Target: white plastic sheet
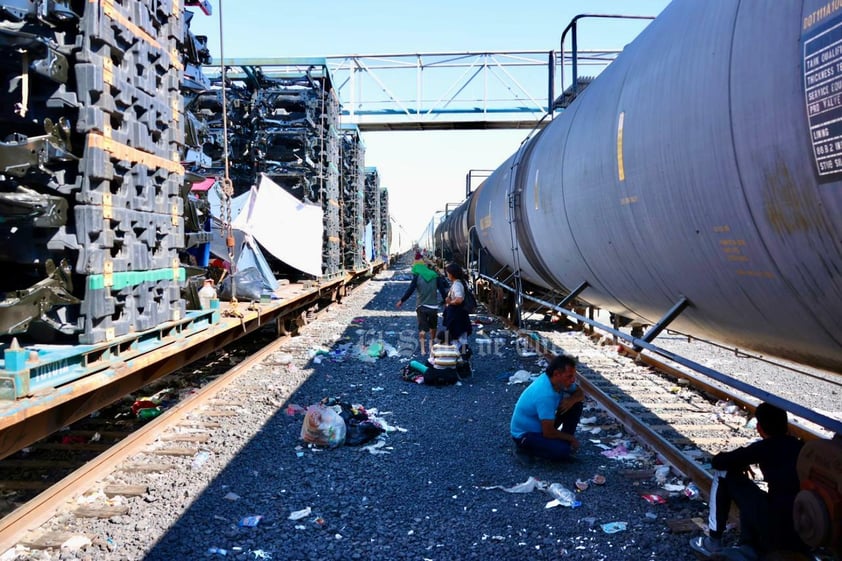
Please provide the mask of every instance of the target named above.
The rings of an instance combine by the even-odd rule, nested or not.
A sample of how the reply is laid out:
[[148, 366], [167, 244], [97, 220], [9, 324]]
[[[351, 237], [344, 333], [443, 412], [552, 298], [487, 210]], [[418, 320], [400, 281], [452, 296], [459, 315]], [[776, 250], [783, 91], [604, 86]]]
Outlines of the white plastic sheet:
[[265, 176], [261, 175], [258, 188], [252, 188], [249, 199], [242, 211], [233, 222], [234, 228], [246, 232], [259, 242], [264, 249], [283, 262], [305, 273], [317, 276], [322, 275], [323, 212], [319, 206], [301, 202]]

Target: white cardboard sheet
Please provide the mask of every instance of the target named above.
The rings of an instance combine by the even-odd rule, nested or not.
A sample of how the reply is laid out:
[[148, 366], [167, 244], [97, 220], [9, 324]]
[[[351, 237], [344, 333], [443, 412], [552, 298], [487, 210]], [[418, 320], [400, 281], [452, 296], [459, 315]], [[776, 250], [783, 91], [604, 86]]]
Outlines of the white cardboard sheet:
[[307, 274], [318, 276], [322, 275], [323, 212], [319, 206], [301, 202], [265, 176], [261, 175], [258, 187], [251, 189], [248, 201], [241, 212], [233, 222], [232, 226], [249, 234], [277, 259]]

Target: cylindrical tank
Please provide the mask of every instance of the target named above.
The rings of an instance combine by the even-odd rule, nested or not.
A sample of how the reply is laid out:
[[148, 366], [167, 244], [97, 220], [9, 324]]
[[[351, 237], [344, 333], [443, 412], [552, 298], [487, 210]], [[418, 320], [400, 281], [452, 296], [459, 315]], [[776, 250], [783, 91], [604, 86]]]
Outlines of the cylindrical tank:
[[564, 291], [588, 282], [581, 298], [603, 308], [651, 324], [656, 322], [683, 296], [691, 303], [670, 326], [676, 329], [842, 373], [842, 111], [842, 10], [817, 1], [769, 3], [760, 0], [707, 2], [676, 0], [565, 110], [490, 176], [477, 200], [476, 227], [481, 242], [499, 262], [521, 270], [524, 279]]

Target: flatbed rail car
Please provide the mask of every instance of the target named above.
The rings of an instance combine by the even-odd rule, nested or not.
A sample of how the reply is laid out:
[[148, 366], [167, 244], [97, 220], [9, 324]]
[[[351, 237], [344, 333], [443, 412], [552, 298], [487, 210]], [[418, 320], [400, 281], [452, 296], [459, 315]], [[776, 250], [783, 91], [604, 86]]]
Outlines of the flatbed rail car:
[[342, 276], [318, 285], [291, 284], [280, 287], [276, 293], [277, 299], [266, 302], [241, 302], [235, 307], [223, 301], [219, 308], [188, 313], [184, 319], [163, 324], [149, 330], [96, 345], [36, 346], [18, 349], [4, 348], [4, 359], [0, 364], [0, 460], [162, 377], [259, 329], [273, 325], [279, 336], [293, 332], [304, 319], [306, 311], [341, 300], [351, 286], [370, 277], [384, 266], [381, 261], [366, 269]]

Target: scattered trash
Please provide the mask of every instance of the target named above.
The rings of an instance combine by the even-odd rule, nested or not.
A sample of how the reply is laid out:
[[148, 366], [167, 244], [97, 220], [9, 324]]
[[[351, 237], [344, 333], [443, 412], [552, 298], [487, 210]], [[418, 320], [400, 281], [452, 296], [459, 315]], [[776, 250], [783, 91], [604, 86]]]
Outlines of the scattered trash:
[[300, 438], [306, 442], [331, 448], [344, 444], [346, 433], [346, 425], [344, 419], [332, 408], [319, 403], [308, 407], [301, 429]]
[[549, 501], [544, 508], [551, 508], [560, 505], [575, 508], [581, 505], [581, 502], [575, 499], [575, 494], [560, 483], [555, 483], [549, 484], [531, 476], [524, 482], [507, 488], [499, 485], [480, 487], [487, 490], [494, 489], [501, 489], [510, 493], [528, 493], [537, 489], [553, 496], [553, 500]]
[[240, 499], [240, 496], [235, 493], [231, 492], [228, 492], [224, 497], [224, 499], [231, 501], [235, 501]]
[[299, 520], [305, 518], [311, 514], [311, 507], [307, 507], [297, 511], [293, 511], [288, 518], [290, 520]]
[[665, 483], [670, 473], [670, 466], [659, 466], [655, 471], [655, 478], [658, 483], [662, 485]]
[[66, 551], [74, 552], [91, 545], [92, 541], [87, 537], [83, 535], [75, 535], [64, 541], [61, 545], [61, 550]]
[[482, 487], [482, 489], [490, 490], [491, 489], [501, 489], [510, 493], [526, 493], [534, 491], [537, 488], [541, 489], [547, 485], [532, 476], [530, 476], [525, 482], [507, 488], [500, 485]]
[[290, 365], [293, 361], [293, 355], [286, 353], [279, 353], [276, 358], [276, 363], [279, 365]]
[[266, 552], [263, 550], [253, 550], [249, 552], [251, 552], [255, 559], [272, 559], [272, 555], [270, 553]]
[[191, 469], [195, 471], [201, 469], [210, 457], [210, 452], [205, 450], [199, 450], [195, 455], [191, 463]]
[[590, 480], [593, 484], [598, 485], [604, 485], [606, 482], [606, 478], [604, 475], [600, 474], [595, 474]]
[[553, 483], [545, 490], [554, 498], [545, 505], [545, 508], [552, 508], [559, 505], [567, 507], [574, 508], [581, 506], [581, 502], [576, 499], [574, 493], [559, 483]]
[[152, 407], [148, 408], [140, 409], [137, 414], [137, 418], [143, 420], [150, 420], [160, 415], [163, 411], [158, 407]]
[[226, 549], [215, 547], [211, 547], [207, 550], [209, 554], [217, 554], [223, 556], [227, 556], [228, 551]]
[[655, 494], [645, 494], [641, 497], [651, 504], [664, 504], [668, 501], [659, 495]]
[[386, 443], [385, 440], [380, 439], [376, 443], [370, 445], [364, 446], [360, 449], [367, 451], [373, 455], [389, 454], [390, 452], [386, 450], [382, 450]]
[[641, 451], [632, 451], [627, 448], [625, 443], [620, 443], [613, 448], [602, 452], [602, 455], [615, 460], [641, 460]]
[[588, 481], [584, 481], [580, 479], [577, 479], [575, 483], [575, 487], [580, 491], [584, 491], [588, 489], [589, 485]]
[[241, 527], [256, 527], [259, 523], [262, 518], [262, 515], [253, 515], [242, 518], [238, 524]]
[[612, 522], [606, 523], [601, 525], [602, 531], [608, 534], [611, 534], [627, 530], [627, 522], [623, 521], [618, 521], [616, 522]]
[[524, 370], [519, 370], [508, 378], [508, 384], [510, 385], [522, 383], [526, 383], [531, 382], [536, 375]]
[[595, 423], [597, 421], [597, 417], [595, 416], [591, 416], [593, 417], [589, 417], [581, 418], [579, 422], [580, 425], [587, 425]]
[[697, 499], [700, 495], [700, 490], [696, 484], [691, 482], [686, 487], [684, 490], [684, 495], [691, 499]]
[[285, 411], [286, 415], [290, 416], [294, 416], [300, 413], [306, 413], [306, 409], [296, 404], [291, 404], [287, 406]]

